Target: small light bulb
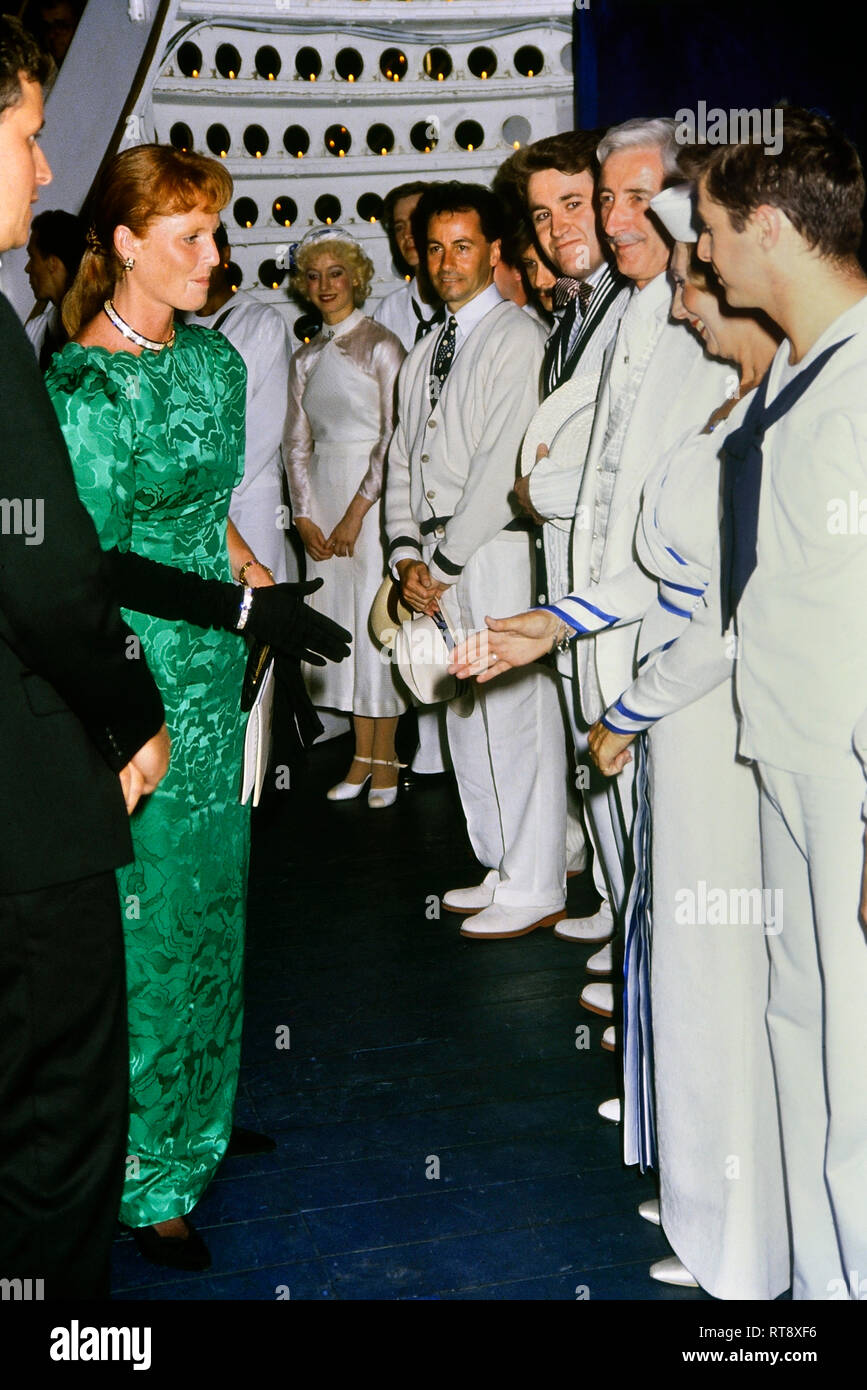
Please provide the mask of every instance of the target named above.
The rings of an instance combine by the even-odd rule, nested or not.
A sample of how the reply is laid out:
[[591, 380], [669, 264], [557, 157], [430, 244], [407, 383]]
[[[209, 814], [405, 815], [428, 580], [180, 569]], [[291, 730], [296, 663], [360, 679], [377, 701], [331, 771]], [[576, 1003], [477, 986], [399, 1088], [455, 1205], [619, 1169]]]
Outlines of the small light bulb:
[[387, 150], [384, 146], [381, 149], [381, 155], [384, 155], [383, 156], [387, 154]]
[[534, 76], [534, 70], [530, 69], [531, 70], [528, 70], [527, 76], [531, 78]]
[[516, 141], [513, 142], [513, 148], [517, 150], [518, 149], [520, 148], [520, 142], [516, 140]]
[[441, 72], [437, 74], [437, 79], [438, 81], [442, 81], [444, 80], [444, 76]]
[[348, 76], [347, 80], [350, 82], [354, 82], [355, 78], [354, 74], [350, 73]]
[[196, 78], [199, 76], [199, 70], [195, 69], [193, 69], [191, 73], [191, 77]]
[[375, 223], [376, 221], [376, 217], [372, 215], [369, 219], [370, 223]]
[[252, 227], [252, 222], [248, 220], [247, 220], [245, 224], [245, 225], [248, 229]]
[[237, 76], [236, 75], [234, 71], [230, 70], [228, 74], [229, 79], [233, 79]]
[[481, 80], [482, 79], [487, 79], [488, 75], [487, 71], [482, 71], [480, 75]]
[[225, 150], [221, 150], [220, 153], [220, 157], [224, 159], [227, 155], [227, 151]]
[[275, 80], [275, 74], [269, 71], [268, 76], [268, 80], [271, 81]]
[[283, 225], [286, 227], [290, 227], [292, 224], [290, 219], [284, 219], [284, 221]]
[[345, 150], [341, 149], [338, 152], [338, 156], [341, 157], [345, 157]]
[[325, 220], [327, 225], [331, 225], [332, 223], [332, 218], [327, 216]]
[[474, 150], [474, 146], [472, 144], [468, 144], [467, 148], [468, 152], [472, 152]]

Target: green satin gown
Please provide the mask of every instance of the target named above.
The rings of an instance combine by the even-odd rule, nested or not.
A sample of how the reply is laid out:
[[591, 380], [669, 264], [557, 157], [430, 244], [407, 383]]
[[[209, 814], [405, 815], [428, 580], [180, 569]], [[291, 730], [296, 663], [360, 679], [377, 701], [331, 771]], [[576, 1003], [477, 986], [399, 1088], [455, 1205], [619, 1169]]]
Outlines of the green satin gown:
[[[189, 1213], [213, 1175], [228, 1143], [239, 1065], [242, 1018], [242, 964], [249, 843], [249, 809], [238, 801], [244, 724], [239, 705], [246, 650], [237, 636], [123, 611], [160, 688], [172, 743], [170, 770], [155, 793], [138, 806], [131, 820], [136, 862], [117, 872], [126, 943], [131, 1071], [129, 1153], [120, 1219], [133, 1227]], [[231, 492], [243, 473], [246, 369], [241, 357], [220, 333], [178, 323], [174, 348], [139, 356], [69, 343], [55, 359], [46, 381], [69, 449], [79, 493], [94, 521], [104, 550], [114, 546], [208, 577], [230, 579], [225, 528]]]

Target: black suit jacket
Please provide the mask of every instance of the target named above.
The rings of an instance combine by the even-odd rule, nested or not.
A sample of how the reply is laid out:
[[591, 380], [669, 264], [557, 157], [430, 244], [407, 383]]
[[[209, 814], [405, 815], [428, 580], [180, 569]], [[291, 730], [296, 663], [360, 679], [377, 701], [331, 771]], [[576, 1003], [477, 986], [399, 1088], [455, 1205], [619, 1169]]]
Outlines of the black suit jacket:
[[95, 528], [77, 493], [66, 447], [32, 349], [9, 302], [0, 294], [0, 893], [21, 893], [75, 880], [117, 867], [133, 858], [128, 822], [117, 773], [161, 726], [164, 716], [162, 702], [146, 663], [120, 616]]

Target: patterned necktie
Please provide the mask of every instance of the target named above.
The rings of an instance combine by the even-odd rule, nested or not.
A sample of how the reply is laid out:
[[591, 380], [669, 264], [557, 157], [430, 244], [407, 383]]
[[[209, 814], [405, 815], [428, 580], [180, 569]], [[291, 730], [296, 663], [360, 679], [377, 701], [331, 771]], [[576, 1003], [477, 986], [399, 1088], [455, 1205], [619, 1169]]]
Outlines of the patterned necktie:
[[827, 362], [849, 338], [831, 345], [784, 387], [769, 407], [765, 406], [769, 373], [765, 376], [754, 397], [740, 427], [728, 435], [723, 446], [721, 544], [721, 587], [722, 633], [728, 628], [747, 583], [757, 563], [757, 533], [762, 470], [762, 445], [766, 431], [794, 406]]
[[444, 321], [444, 308], [440, 307], [429, 319], [425, 319], [421, 310], [415, 300], [411, 298], [410, 302], [417, 320], [414, 342], [418, 343], [434, 326]]
[[585, 281], [579, 283], [578, 293], [579, 305], [582, 319], [586, 316], [589, 306], [594, 294], [594, 286], [592, 286]]
[[560, 276], [555, 282], [553, 289], [553, 305], [555, 310], [561, 309], [573, 301], [579, 295], [582, 282], [578, 278], [567, 276]]
[[429, 389], [431, 408], [435, 407], [441, 393], [453, 361], [455, 352], [457, 320], [451, 315], [441, 336], [435, 354]]

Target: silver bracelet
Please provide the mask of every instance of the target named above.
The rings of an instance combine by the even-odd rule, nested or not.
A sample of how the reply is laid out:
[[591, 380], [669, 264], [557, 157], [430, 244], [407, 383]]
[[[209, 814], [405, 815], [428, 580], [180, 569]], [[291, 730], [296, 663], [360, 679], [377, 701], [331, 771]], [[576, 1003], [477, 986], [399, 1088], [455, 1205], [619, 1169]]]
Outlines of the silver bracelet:
[[239, 615], [236, 625], [236, 631], [242, 631], [245, 627], [247, 623], [254, 596], [254, 592], [253, 588], [249, 586], [245, 586], [242, 601], [240, 605]]
[[562, 618], [559, 625], [563, 630], [556, 635], [549, 650], [549, 654], [561, 653], [565, 653], [569, 651], [571, 641], [575, 634], [575, 630], [570, 627]]

